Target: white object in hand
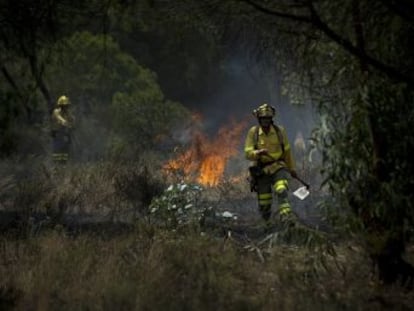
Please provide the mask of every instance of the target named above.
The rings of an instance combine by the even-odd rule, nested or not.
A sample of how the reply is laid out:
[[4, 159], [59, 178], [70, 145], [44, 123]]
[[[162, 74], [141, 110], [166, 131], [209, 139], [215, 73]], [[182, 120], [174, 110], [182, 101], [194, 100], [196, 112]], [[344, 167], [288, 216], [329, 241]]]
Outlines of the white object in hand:
[[310, 193], [305, 186], [298, 188], [297, 190], [293, 192], [293, 196], [294, 195], [301, 200], [304, 200]]

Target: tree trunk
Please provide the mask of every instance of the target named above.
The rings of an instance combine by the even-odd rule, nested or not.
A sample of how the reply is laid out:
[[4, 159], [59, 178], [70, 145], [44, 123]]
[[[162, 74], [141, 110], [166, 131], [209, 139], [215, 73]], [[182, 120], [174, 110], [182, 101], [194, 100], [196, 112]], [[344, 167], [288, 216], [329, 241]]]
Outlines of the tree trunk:
[[[389, 212], [381, 216], [373, 216], [375, 208], [375, 203], [365, 205], [369, 209], [361, 215], [367, 233], [368, 251], [370, 257], [381, 281], [386, 284], [401, 282], [406, 285], [412, 286], [414, 277], [414, 267], [408, 263], [403, 259], [406, 243], [404, 236], [404, 215], [398, 214], [398, 211], [393, 211], [393, 217], [389, 217]], [[377, 120], [378, 113], [367, 107], [369, 128], [373, 147], [373, 155], [374, 179], [378, 182], [376, 186], [372, 185], [371, 192], [376, 192], [381, 191], [380, 186], [391, 178], [391, 174], [394, 168], [384, 164], [383, 160], [389, 157], [389, 151], [392, 147], [387, 140], [389, 139]], [[361, 54], [365, 54], [365, 42], [359, 0], [353, 0], [353, 13], [354, 31], [356, 39], [357, 47]], [[368, 66], [362, 57], [360, 60], [361, 73], [364, 79], [363, 83], [367, 83], [368, 75]], [[389, 202], [376, 202], [379, 204], [387, 204], [390, 209], [393, 203], [391, 198], [385, 198], [383, 194], [377, 193], [376, 197]]]

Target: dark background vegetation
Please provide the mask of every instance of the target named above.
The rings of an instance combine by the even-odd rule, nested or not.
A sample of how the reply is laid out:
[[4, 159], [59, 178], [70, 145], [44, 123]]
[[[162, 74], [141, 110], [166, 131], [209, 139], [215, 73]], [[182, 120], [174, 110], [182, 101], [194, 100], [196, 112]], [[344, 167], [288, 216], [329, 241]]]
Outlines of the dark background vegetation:
[[[412, 253], [414, 172], [411, 157], [414, 149], [413, 52], [414, 5], [408, 0], [348, 0], [344, 1], [304, 0], [263, 1], [258, 0], [106, 1], [0, 1], [0, 208], [3, 214], [0, 247], [0, 309], [37, 310], [87, 309], [96, 310], [195, 309], [199, 310], [352, 309], [411, 309], [414, 273]], [[248, 240], [228, 234], [224, 223], [212, 234], [197, 221], [197, 226], [170, 227], [171, 215], [151, 214], [149, 208], [168, 185], [160, 170], [164, 161], [173, 156], [177, 147], [190, 143], [191, 131], [198, 126], [212, 136], [232, 119], [242, 123], [256, 106], [267, 101], [275, 105], [279, 113], [276, 119], [287, 128], [291, 141], [300, 130], [321, 156], [322, 165], [306, 170], [308, 179], [322, 176], [322, 186], [314, 191], [319, 196], [309, 204], [320, 206], [329, 231], [299, 226], [288, 229], [282, 239]], [[71, 161], [66, 168], [54, 168], [50, 160], [50, 113], [58, 97], [64, 93], [71, 98], [77, 119]], [[251, 198], [245, 187], [223, 182], [219, 187], [206, 191], [197, 208], [204, 210], [213, 201], [241, 207], [240, 202]], [[92, 212], [105, 220], [104, 229], [80, 232], [79, 219], [68, 219], [69, 215], [87, 215]], [[194, 112], [201, 113], [203, 122], [194, 123]], [[183, 205], [188, 195], [177, 193]], [[50, 217], [43, 225], [43, 213]]]

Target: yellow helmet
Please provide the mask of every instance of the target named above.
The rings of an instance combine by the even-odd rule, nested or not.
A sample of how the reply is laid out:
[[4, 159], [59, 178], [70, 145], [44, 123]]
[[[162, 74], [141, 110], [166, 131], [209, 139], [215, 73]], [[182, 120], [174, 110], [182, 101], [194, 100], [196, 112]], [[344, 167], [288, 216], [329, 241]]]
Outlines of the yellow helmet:
[[254, 110], [253, 111], [253, 115], [257, 117], [257, 118], [264, 117], [272, 117], [272, 119], [275, 115], [275, 108], [266, 103], [264, 103], [256, 109]]
[[63, 95], [59, 97], [57, 101], [57, 106], [59, 107], [68, 106], [70, 103], [69, 98], [67, 96]]

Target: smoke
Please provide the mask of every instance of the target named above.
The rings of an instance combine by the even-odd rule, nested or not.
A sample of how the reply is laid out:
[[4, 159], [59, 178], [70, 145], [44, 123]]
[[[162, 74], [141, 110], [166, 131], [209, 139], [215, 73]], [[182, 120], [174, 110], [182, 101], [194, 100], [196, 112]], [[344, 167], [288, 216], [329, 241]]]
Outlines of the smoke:
[[225, 76], [221, 85], [215, 89], [197, 103], [185, 103], [188, 107], [200, 113], [203, 117], [203, 123], [204, 131], [210, 135], [215, 135], [219, 129], [227, 124], [232, 120], [240, 121], [245, 119], [251, 127], [257, 123], [252, 113], [253, 109], [266, 102], [276, 107], [277, 113], [275, 120], [277, 124], [285, 127], [289, 139], [292, 143], [300, 131], [306, 141], [309, 138], [316, 119], [316, 113], [309, 103], [298, 105], [292, 105], [287, 96], [281, 96], [280, 78], [273, 67], [262, 64], [243, 53], [237, 53], [228, 58], [223, 65]]

